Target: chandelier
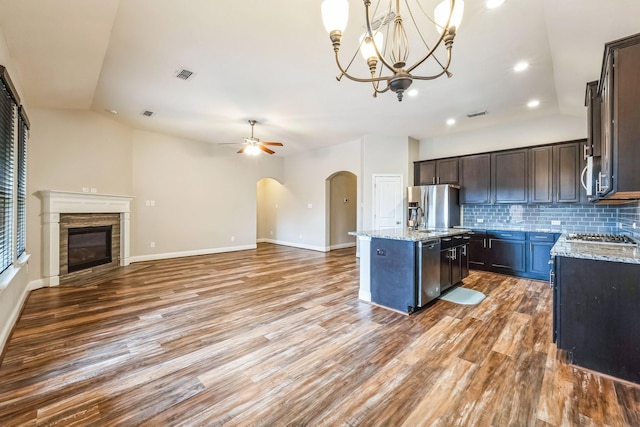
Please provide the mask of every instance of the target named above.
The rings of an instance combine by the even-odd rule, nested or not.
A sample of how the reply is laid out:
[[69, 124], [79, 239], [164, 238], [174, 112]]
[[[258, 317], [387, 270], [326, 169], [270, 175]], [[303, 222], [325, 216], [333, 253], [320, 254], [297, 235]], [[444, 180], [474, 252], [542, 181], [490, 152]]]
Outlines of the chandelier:
[[[358, 49], [368, 65], [370, 76], [364, 77], [357, 77], [350, 74], [349, 70], [357, 54], [355, 53], [346, 67], [341, 64], [339, 53], [343, 34], [348, 20], [349, 10], [348, 0], [324, 0], [321, 6], [323, 21], [332, 42], [336, 61], [340, 74], [336, 77], [339, 82], [344, 76], [354, 81], [372, 83], [374, 97], [389, 90], [396, 93], [398, 100], [402, 101], [404, 92], [409, 88], [414, 80], [432, 80], [444, 75], [453, 76], [448, 70], [451, 60], [451, 51], [456, 31], [460, 24], [464, 8], [464, 0], [444, 0], [436, 7], [432, 16], [427, 15], [419, 0], [413, 0], [416, 5], [413, 11], [409, 5], [410, 0], [402, 0], [410, 23], [412, 32], [424, 45], [425, 53], [411, 64], [406, 64], [410, 57], [409, 40], [401, 12], [401, 0], [388, 0], [388, 7], [379, 7], [383, 0], [379, 0], [372, 11], [370, 0], [364, 0], [365, 18], [364, 33], [360, 36]], [[431, 75], [414, 75], [415, 70], [431, 57], [437, 68]], [[434, 30], [435, 39], [432, 45], [427, 44], [424, 34], [426, 30]], [[446, 60], [442, 62], [435, 55], [436, 51], [442, 44], [446, 52]], [[419, 28], [418, 18], [430, 24], [433, 28]]]

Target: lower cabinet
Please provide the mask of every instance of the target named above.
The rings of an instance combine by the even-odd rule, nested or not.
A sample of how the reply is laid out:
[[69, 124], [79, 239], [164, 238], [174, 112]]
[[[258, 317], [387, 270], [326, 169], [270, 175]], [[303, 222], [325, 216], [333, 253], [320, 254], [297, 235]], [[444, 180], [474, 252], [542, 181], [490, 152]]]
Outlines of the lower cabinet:
[[526, 233], [522, 232], [510, 232], [492, 231], [488, 233], [489, 264], [491, 268], [507, 274], [522, 273], [526, 272]]
[[462, 281], [469, 274], [468, 253], [468, 248], [469, 236], [460, 235], [441, 239], [440, 268], [441, 292]]
[[550, 262], [550, 251], [560, 234], [550, 233], [527, 232], [513, 231], [474, 231], [470, 236], [468, 259], [471, 268], [522, 277], [544, 280], [549, 279], [551, 269]]
[[555, 257], [554, 309], [554, 338], [559, 349], [566, 350], [569, 363], [629, 381], [640, 384], [640, 335], [636, 327], [640, 324], [640, 296], [637, 279], [640, 275], [640, 265], [597, 260], [562, 257]]

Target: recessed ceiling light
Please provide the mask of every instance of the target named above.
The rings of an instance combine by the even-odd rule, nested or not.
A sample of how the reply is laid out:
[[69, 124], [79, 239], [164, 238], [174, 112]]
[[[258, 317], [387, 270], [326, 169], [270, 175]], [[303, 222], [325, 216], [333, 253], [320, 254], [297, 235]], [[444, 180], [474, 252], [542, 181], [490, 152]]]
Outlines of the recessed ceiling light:
[[502, 5], [505, 1], [506, 0], [486, 0], [485, 5], [486, 8], [489, 9], [493, 9], [497, 8]]
[[529, 67], [529, 63], [526, 61], [520, 61], [513, 67], [514, 71], [519, 72], [521, 72], [525, 70]]
[[416, 89], [412, 89], [408, 91], [407, 94], [410, 97], [414, 97], [418, 95], [418, 90]]
[[534, 100], [529, 101], [527, 105], [530, 108], [535, 108], [539, 106], [540, 105], [540, 101], [536, 99], [532, 99]]
[[456, 120], [452, 118], [451, 118], [446, 121], [446, 123], [449, 127], [450, 126], [454, 125], [456, 122]]

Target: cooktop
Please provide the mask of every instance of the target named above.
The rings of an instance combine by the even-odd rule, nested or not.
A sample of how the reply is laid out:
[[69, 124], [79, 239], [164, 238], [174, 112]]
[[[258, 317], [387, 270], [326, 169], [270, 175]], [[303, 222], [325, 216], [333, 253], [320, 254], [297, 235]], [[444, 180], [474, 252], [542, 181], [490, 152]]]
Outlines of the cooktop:
[[625, 235], [608, 234], [588, 233], [569, 233], [567, 237], [567, 241], [578, 242], [592, 243], [599, 244], [610, 244], [632, 246], [636, 246], [637, 242], [631, 238]]

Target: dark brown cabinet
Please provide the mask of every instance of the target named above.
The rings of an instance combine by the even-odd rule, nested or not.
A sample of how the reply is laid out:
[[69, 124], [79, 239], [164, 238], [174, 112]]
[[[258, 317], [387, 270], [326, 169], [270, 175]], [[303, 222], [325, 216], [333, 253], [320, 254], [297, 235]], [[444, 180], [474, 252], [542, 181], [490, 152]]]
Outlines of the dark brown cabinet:
[[598, 92], [598, 80], [587, 83], [585, 99], [585, 105], [587, 108], [587, 138], [586, 149], [583, 154], [588, 157], [588, 155], [597, 157], [601, 155], [601, 98]]
[[473, 268], [482, 269], [486, 265], [485, 258], [485, 250], [487, 246], [486, 235], [486, 231], [475, 231], [470, 234], [470, 238], [468, 248], [468, 262], [469, 266]]
[[563, 144], [553, 146], [553, 150], [554, 172], [553, 170], [555, 192], [554, 196], [554, 200], [559, 203], [575, 203], [580, 202], [580, 164], [582, 145], [578, 142], [573, 143]]
[[526, 273], [526, 235], [522, 232], [488, 232], [489, 264], [494, 271], [503, 272], [507, 274], [518, 273]]
[[440, 290], [441, 292], [462, 281], [469, 274], [468, 253], [468, 248], [469, 236], [458, 235], [441, 239], [440, 268]]
[[545, 146], [540, 147], [531, 148], [529, 152], [530, 175], [529, 184], [529, 203], [553, 203], [553, 146]]
[[490, 193], [491, 195], [491, 158], [490, 154], [481, 154], [466, 156], [460, 158], [460, 184], [461, 188], [460, 195], [460, 204], [487, 204], [491, 202]]
[[458, 157], [452, 158], [415, 162], [414, 165], [414, 185], [450, 184], [457, 185], [459, 182], [459, 170]]
[[640, 320], [640, 294], [638, 290], [637, 278], [640, 273], [640, 265], [564, 257], [555, 257], [554, 309], [553, 334], [559, 348], [567, 351], [569, 363], [640, 384], [640, 335], [637, 330]]
[[528, 199], [527, 174], [528, 165], [527, 160], [528, 149], [522, 149], [520, 150], [512, 150], [495, 153], [491, 155], [492, 185], [493, 202], [498, 203], [527, 203]]
[[640, 143], [640, 120], [638, 116], [638, 107], [640, 100], [640, 34], [605, 44], [605, 54], [600, 82], [601, 110], [601, 170], [598, 195], [614, 199], [640, 198]]

